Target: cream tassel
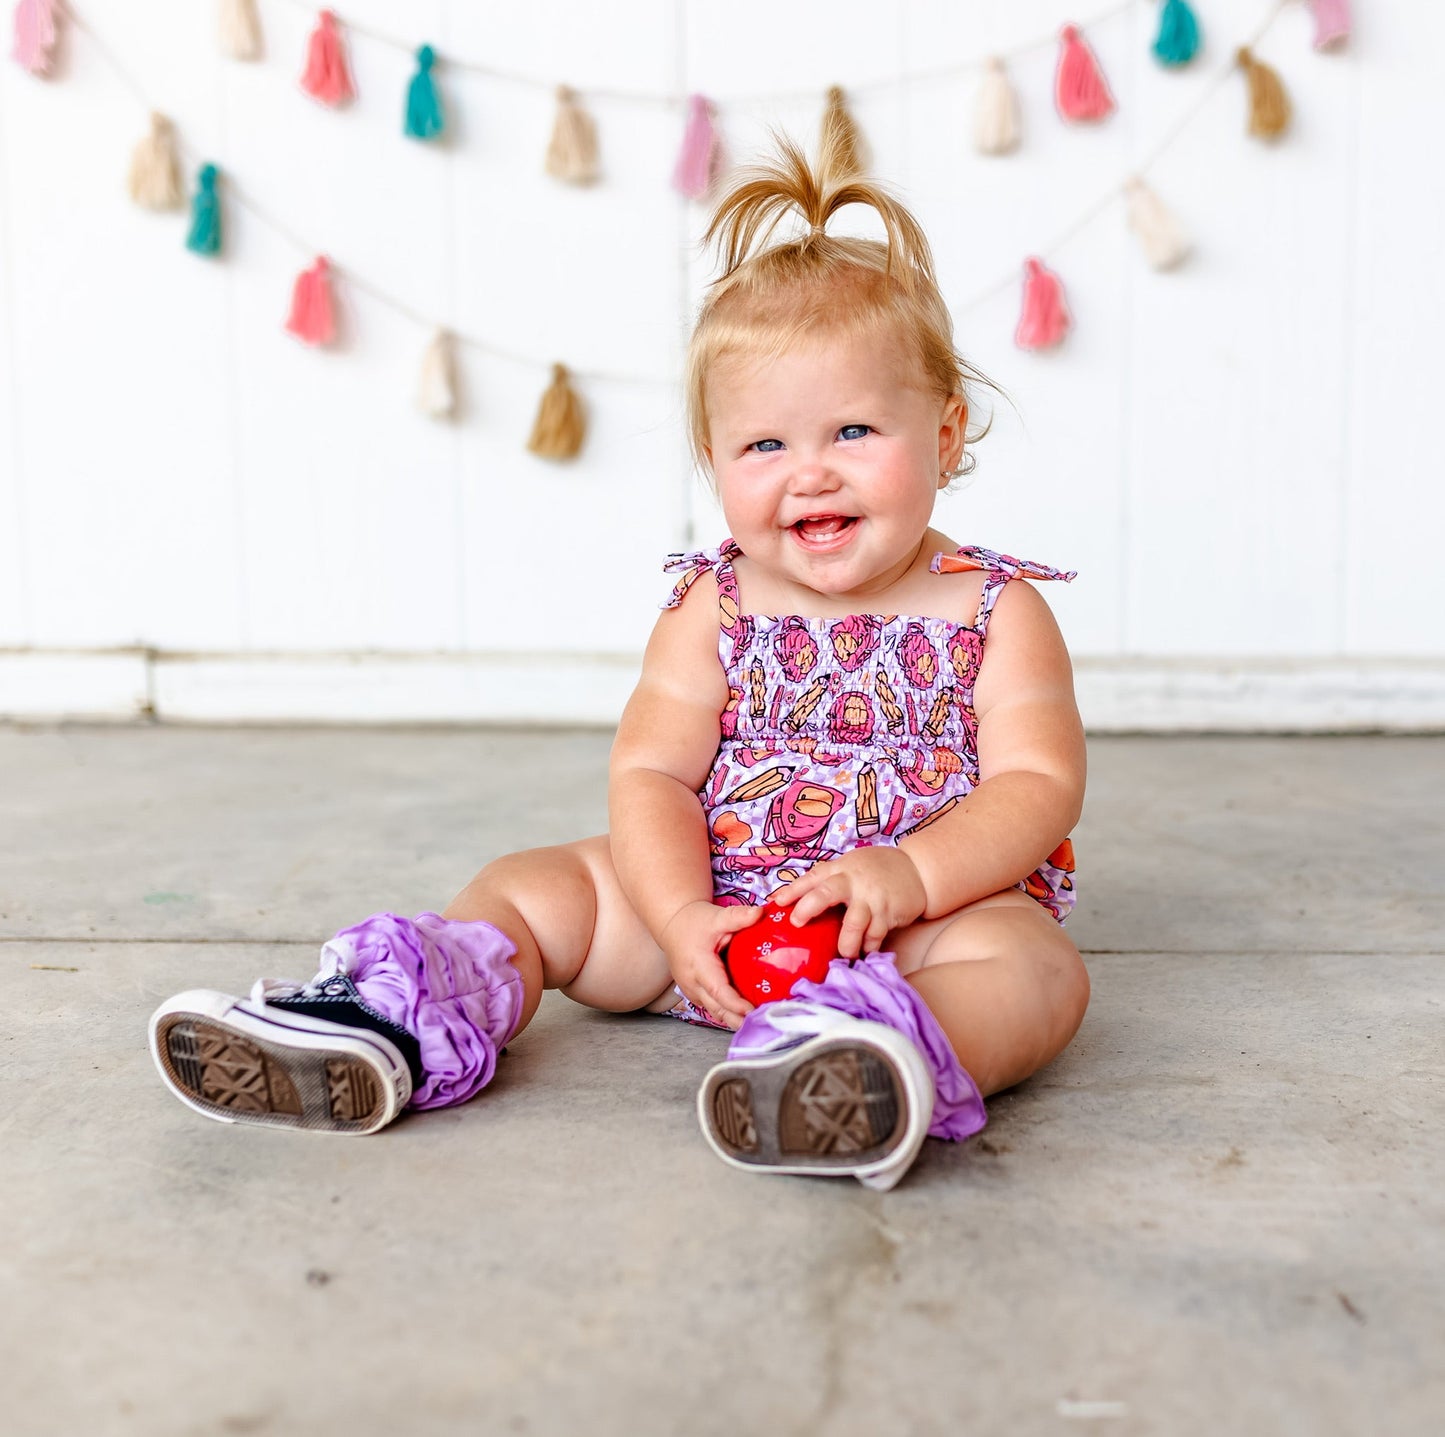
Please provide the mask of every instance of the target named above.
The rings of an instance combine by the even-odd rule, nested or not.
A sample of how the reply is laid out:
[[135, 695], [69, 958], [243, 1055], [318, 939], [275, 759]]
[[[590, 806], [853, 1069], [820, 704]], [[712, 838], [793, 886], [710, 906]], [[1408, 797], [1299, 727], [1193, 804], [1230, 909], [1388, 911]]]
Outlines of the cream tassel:
[[546, 174], [566, 182], [581, 185], [591, 184], [598, 179], [598, 148], [595, 124], [591, 117], [579, 104], [575, 92], [561, 85], [557, 91], [557, 111], [545, 162]]
[[974, 139], [977, 152], [988, 155], [1005, 155], [1017, 149], [1020, 141], [1019, 110], [1017, 96], [1001, 59], [993, 56], [987, 62], [976, 103]]
[[163, 114], [152, 112], [150, 133], [138, 143], [133, 153], [128, 180], [129, 194], [133, 201], [143, 207], [158, 211], [180, 209], [185, 202], [177, 152], [174, 127]]
[[222, 52], [235, 60], [258, 61], [263, 55], [262, 35], [254, 0], [221, 0], [219, 23]]
[[432, 338], [423, 356], [420, 371], [416, 399], [417, 408], [428, 417], [436, 419], [450, 419], [455, 417], [458, 409], [457, 380], [454, 340], [446, 330], [438, 329]]
[[1150, 265], [1157, 270], [1164, 271], [1174, 268], [1188, 256], [1191, 247], [1190, 242], [1174, 215], [1167, 209], [1156, 193], [1139, 178], [1132, 178], [1126, 183], [1128, 224], [1138, 238]]
[[539, 456], [554, 459], [571, 459], [580, 451], [585, 435], [585, 417], [580, 399], [570, 386], [566, 367], [559, 363], [554, 365], [552, 382], [542, 397], [534, 425], [527, 443], [528, 451]]

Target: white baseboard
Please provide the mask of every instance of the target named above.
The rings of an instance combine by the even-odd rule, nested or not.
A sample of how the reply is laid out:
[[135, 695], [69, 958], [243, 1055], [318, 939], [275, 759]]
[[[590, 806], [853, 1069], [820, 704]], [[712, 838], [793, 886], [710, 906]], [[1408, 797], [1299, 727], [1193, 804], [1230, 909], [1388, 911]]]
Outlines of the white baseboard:
[[[0, 717], [23, 720], [123, 720], [144, 717], [202, 723], [490, 723], [609, 726], [615, 723], [637, 676], [636, 656], [559, 655], [183, 654], [135, 650], [112, 651], [0, 650]], [[1445, 659], [1209, 660], [1083, 658], [1076, 663], [1076, 691], [1090, 732], [1236, 732], [1445, 731]]]

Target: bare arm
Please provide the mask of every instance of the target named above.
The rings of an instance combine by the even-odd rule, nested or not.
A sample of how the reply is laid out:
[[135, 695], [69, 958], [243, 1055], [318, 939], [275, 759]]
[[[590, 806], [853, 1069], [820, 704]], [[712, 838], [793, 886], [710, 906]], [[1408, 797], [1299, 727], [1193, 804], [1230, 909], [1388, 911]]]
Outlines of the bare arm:
[[898, 845], [916, 865], [928, 897], [923, 917], [938, 916], [1013, 885], [1033, 871], [1067, 836], [1081, 813], [1085, 782], [1084, 736], [1074, 697], [1071, 662], [1056, 622], [1044, 598], [1025, 581], [1008, 583], [996, 602], [975, 692], [981, 782], [952, 812]]
[[1074, 697], [1070, 659], [1048, 605], [1028, 583], [1010, 581], [996, 602], [974, 697], [979, 729], [980, 784], [939, 820], [901, 841], [897, 848], [861, 848], [815, 868], [778, 896], [778, 902], [795, 902], [794, 921], [801, 923], [836, 903], [848, 904], [841, 950], [846, 956], [878, 946], [889, 930], [918, 919], [938, 917], [1013, 885], [1033, 871], [1069, 833], [1081, 810], [1085, 777], [1084, 739]]
[[751, 1007], [728, 984], [718, 953], [728, 935], [754, 920], [754, 909], [715, 907], [705, 815], [697, 794], [719, 747], [721, 714], [730, 695], [717, 650], [718, 624], [716, 583], [709, 574], [694, 583], [680, 607], [661, 613], [645, 653], [640, 680], [624, 711], [612, 750], [609, 783], [610, 844], [615, 867], [628, 900], [668, 957], [674, 976], [688, 997], [726, 1021], [739, 1020]]

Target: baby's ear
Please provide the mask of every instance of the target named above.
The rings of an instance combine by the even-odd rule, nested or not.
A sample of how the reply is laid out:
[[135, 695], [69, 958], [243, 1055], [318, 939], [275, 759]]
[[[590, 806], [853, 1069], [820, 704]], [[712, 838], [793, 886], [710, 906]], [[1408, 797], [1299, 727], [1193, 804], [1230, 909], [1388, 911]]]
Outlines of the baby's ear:
[[954, 394], [945, 402], [940, 420], [939, 435], [939, 449], [940, 489], [945, 487], [962, 462], [968, 415], [968, 403], [962, 394]]

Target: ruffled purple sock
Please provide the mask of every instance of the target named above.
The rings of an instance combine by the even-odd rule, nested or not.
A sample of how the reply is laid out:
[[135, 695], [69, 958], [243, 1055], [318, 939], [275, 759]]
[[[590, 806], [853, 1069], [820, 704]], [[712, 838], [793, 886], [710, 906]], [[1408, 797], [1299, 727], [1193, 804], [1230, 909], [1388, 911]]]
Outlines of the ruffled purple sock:
[[526, 994], [521, 976], [508, 960], [516, 953], [515, 945], [491, 923], [452, 921], [426, 911], [413, 919], [383, 912], [337, 934], [322, 950], [323, 970], [349, 974], [363, 1002], [417, 1037], [425, 1078], [408, 1105], [416, 1110], [449, 1106], [468, 1100], [493, 1078], [498, 1052], [518, 1030]]
[[[822, 983], [799, 979], [788, 999], [759, 1006], [745, 1018], [729, 1046], [729, 1057], [746, 1056], [798, 1043], [802, 1015], [819, 1007], [886, 1024], [912, 1041], [924, 1055], [933, 1076], [936, 1093], [930, 1136], [960, 1141], [980, 1131], [988, 1121], [983, 1098], [972, 1078], [962, 1066], [940, 1024], [912, 986], [898, 973], [893, 953], [877, 953], [856, 962], [834, 959]], [[773, 1020], [787, 1017], [781, 1026]]]

